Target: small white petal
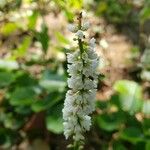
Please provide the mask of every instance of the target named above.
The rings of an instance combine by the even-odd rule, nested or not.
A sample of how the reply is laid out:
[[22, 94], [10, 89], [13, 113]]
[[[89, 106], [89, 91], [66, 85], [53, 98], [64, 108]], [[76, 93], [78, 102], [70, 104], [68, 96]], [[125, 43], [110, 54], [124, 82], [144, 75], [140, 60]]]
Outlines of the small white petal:
[[78, 49], [77, 51], [76, 51], [73, 53], [67, 53], [67, 59], [68, 63], [73, 63], [79, 60], [77, 59], [80, 57], [80, 53]]
[[91, 117], [86, 115], [87, 116], [84, 116], [83, 120], [81, 122], [82, 125], [85, 130], [89, 131], [91, 124]]
[[90, 47], [93, 48], [95, 47], [95, 42], [96, 42], [95, 38], [92, 38], [90, 41]]
[[68, 28], [69, 31], [74, 33], [78, 31], [78, 29], [77, 25], [70, 24], [69, 23]]
[[79, 39], [83, 39], [84, 38], [84, 34], [83, 33], [81, 30], [78, 30], [76, 34], [76, 35]]
[[81, 30], [85, 31], [89, 29], [90, 25], [90, 23], [88, 22], [86, 22], [82, 25]]

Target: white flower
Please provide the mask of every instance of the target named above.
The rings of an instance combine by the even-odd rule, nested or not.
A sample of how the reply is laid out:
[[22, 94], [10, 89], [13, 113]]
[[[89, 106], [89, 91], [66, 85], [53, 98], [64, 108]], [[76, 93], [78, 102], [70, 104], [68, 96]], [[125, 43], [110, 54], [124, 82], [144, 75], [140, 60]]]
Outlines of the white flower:
[[76, 35], [79, 39], [83, 39], [84, 38], [84, 34], [83, 33], [81, 30], [78, 30], [76, 34]]
[[[98, 78], [97, 69], [99, 61], [98, 57], [94, 49], [95, 47], [95, 40], [96, 39], [92, 38], [89, 43], [88, 47], [83, 46], [83, 50], [78, 50], [72, 53], [67, 53], [67, 59], [68, 63], [67, 67], [67, 71], [69, 75], [67, 82], [70, 89], [66, 94], [66, 96], [63, 111], [62, 109], [64, 122], [63, 124], [64, 126], [64, 134], [67, 140], [71, 135], [73, 137], [74, 141], [76, 141], [80, 142], [84, 140], [84, 135], [83, 137], [84, 132], [89, 131], [91, 124], [91, 117], [89, 116], [95, 109], [95, 99], [96, 95]], [[76, 32], [75, 36], [77, 36], [79, 40], [80, 39], [84, 39], [84, 35], [82, 31], [84, 31], [88, 29], [90, 25], [89, 22], [85, 22], [87, 23], [83, 23], [83, 25], [80, 30], [76, 28], [78, 26], [73, 25], [69, 25], [69, 29], [70, 31], [75, 33]]]
[[70, 24], [69, 23], [68, 28], [69, 31], [74, 33], [78, 31], [78, 29], [77, 25]]
[[80, 76], [75, 76], [77, 77], [73, 76], [69, 78], [68, 79], [67, 83], [68, 81], [68, 87], [76, 91], [77, 90], [81, 90], [82, 89], [84, 85], [83, 84], [82, 77]]
[[82, 59], [87, 62], [88, 60], [88, 54], [85, 52], [83, 52], [82, 55]]
[[93, 48], [91, 49], [90, 47], [87, 51], [87, 52], [89, 59], [97, 59], [98, 57]]
[[95, 42], [96, 42], [95, 38], [92, 38], [90, 41], [90, 47], [94, 49], [95, 47]]
[[88, 78], [85, 78], [84, 83], [84, 89], [86, 90], [95, 89], [97, 86], [95, 82]]
[[87, 116], [84, 116], [83, 120], [81, 120], [82, 127], [86, 130], [89, 131], [91, 124], [91, 117], [86, 115]]
[[86, 22], [82, 25], [81, 30], [85, 31], [89, 29], [90, 25], [90, 23], [88, 22]]
[[84, 65], [83, 70], [83, 74], [87, 77], [91, 77], [96, 78], [97, 77], [96, 70], [99, 64], [99, 60], [95, 59], [92, 60], [88, 59], [88, 60]]
[[67, 53], [67, 59], [68, 63], [75, 63], [73, 62], [78, 61], [78, 57], [80, 56], [80, 52], [78, 51], [75, 52], [71, 54], [72, 53]]
[[68, 64], [67, 67], [68, 67], [67, 72], [68, 72], [70, 76], [75, 76], [79, 74], [83, 68], [83, 63], [80, 61], [75, 62], [77, 63], [72, 64]]

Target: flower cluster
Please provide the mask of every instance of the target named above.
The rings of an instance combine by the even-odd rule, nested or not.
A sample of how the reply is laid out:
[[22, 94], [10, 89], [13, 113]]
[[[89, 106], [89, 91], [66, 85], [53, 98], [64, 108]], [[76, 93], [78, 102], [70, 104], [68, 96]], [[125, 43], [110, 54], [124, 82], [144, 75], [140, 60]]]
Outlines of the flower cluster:
[[70, 88], [66, 94], [66, 97], [63, 110], [64, 128], [64, 134], [67, 140], [69, 136], [73, 136], [74, 141], [83, 141], [84, 139], [83, 133], [89, 130], [91, 125], [91, 117], [89, 116], [95, 109], [95, 99], [97, 88], [98, 76], [97, 69], [99, 61], [98, 57], [94, 49], [95, 47], [95, 40], [93, 37], [90, 41], [89, 44], [86, 48], [83, 45], [84, 34], [83, 31], [85, 31], [89, 28], [90, 24], [87, 22], [82, 25], [76, 26], [78, 25], [69, 25], [68, 29], [72, 32], [76, 34], [74, 35], [77, 36], [79, 44], [79, 49], [72, 53], [67, 53], [68, 68], [67, 71], [70, 77], [68, 79], [68, 87]]

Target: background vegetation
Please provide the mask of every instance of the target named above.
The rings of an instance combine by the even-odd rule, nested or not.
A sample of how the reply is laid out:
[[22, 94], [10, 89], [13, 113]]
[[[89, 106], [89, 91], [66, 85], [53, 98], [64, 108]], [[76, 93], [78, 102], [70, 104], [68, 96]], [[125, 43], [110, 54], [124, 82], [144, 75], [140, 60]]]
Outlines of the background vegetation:
[[64, 150], [66, 146], [69, 142], [64, 139], [62, 121], [62, 108], [67, 88], [66, 83], [67, 76], [66, 69], [66, 52], [71, 50], [70, 46], [74, 44], [72, 36], [67, 30], [67, 24], [75, 20], [78, 13], [83, 9], [87, 12], [87, 17], [91, 23], [90, 36], [94, 36], [97, 41], [97, 51], [101, 58], [99, 70], [101, 72], [97, 97], [97, 107], [96, 111], [93, 115], [93, 126], [90, 132], [86, 136], [86, 144], [85, 149], [90, 150], [150, 150], [150, 27], [150, 0], [0, 0], [0, 95], [0, 149], [5, 150], [26, 150], [30, 149], [37, 150]]

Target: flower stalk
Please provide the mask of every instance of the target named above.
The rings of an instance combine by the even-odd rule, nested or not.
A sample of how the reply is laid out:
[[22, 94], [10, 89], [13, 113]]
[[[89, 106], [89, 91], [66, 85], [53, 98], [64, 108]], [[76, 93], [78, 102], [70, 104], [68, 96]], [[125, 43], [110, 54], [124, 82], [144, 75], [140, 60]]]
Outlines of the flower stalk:
[[99, 59], [94, 49], [95, 45], [95, 40], [96, 39], [92, 38], [89, 43], [89, 46], [85, 46], [83, 40], [85, 38], [84, 31], [85, 31], [89, 28], [89, 24], [88, 22], [84, 23], [82, 23], [82, 14], [81, 12], [78, 18], [78, 25], [69, 25], [69, 30], [75, 34], [78, 40], [78, 45], [79, 49], [72, 53], [68, 53], [67, 55], [68, 67], [67, 71], [70, 77], [68, 79], [68, 87], [70, 88], [66, 94], [66, 97], [63, 110], [62, 109], [63, 113], [64, 124], [63, 122], [64, 128], [64, 134], [66, 138], [67, 139], [72, 136], [73, 138], [74, 144], [71, 146], [75, 149], [73, 150], [78, 150], [83, 148], [84, 140], [84, 134], [85, 132], [90, 130], [91, 122], [91, 117], [89, 116], [95, 109], [95, 98], [97, 89], [98, 75], [97, 70]]

